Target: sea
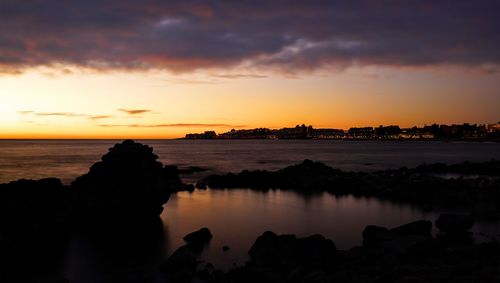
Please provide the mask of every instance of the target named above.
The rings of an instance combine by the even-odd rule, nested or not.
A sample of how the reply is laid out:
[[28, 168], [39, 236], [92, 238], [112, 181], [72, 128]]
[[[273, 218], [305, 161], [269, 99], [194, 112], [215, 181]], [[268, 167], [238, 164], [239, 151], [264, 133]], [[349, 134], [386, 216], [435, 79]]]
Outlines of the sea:
[[[151, 265], [158, 265], [161, 261], [184, 243], [182, 237], [188, 233], [208, 226], [214, 237], [201, 255], [201, 260], [214, 264], [216, 268], [225, 269], [244, 264], [248, 257], [248, 251], [258, 236], [268, 230], [281, 234], [295, 234], [300, 237], [321, 234], [333, 240], [338, 249], [346, 249], [362, 244], [361, 234], [366, 225], [378, 225], [392, 228], [415, 220], [426, 219], [434, 221], [442, 211], [424, 211], [414, 206], [369, 198], [359, 198], [351, 196], [337, 197], [327, 193], [306, 196], [289, 191], [273, 190], [264, 192], [240, 188], [231, 190], [199, 190], [175, 193], [165, 205], [161, 217], [164, 234], [158, 246], [162, 255], [159, 259], [147, 260], [139, 266], [113, 264], [103, 269], [102, 264], [97, 266], [99, 253], [94, 254], [87, 249], [85, 239], [77, 238], [70, 244], [64, 270], [71, 282], [105, 282], [117, 274], [136, 273], [140, 270], [151, 270]], [[323, 162], [333, 167], [348, 171], [367, 171], [416, 166], [420, 164], [440, 162], [449, 164], [467, 161], [485, 161], [500, 158], [500, 143], [486, 142], [398, 141], [345, 141], [323, 140], [138, 140], [153, 147], [162, 164], [175, 165], [182, 169], [192, 166], [200, 167], [204, 171], [181, 175], [184, 183], [193, 183], [210, 174], [259, 169], [276, 170], [309, 159]], [[0, 140], [0, 184], [24, 178], [29, 179], [56, 177], [68, 185], [78, 176], [87, 172], [90, 166], [101, 158], [119, 140]], [[473, 229], [475, 239], [480, 242], [499, 237], [500, 231], [498, 222], [477, 222]], [[222, 246], [230, 247], [224, 252]]]

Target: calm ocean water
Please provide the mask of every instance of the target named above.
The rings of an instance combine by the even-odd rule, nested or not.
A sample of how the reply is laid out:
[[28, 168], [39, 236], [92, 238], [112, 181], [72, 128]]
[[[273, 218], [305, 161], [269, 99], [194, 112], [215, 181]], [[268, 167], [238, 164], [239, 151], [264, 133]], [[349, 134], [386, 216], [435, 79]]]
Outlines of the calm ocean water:
[[[374, 199], [347, 197], [336, 197], [326, 193], [307, 197], [291, 192], [277, 190], [266, 192], [253, 191], [243, 188], [234, 190], [211, 190], [176, 193], [167, 203], [161, 217], [166, 235], [158, 244], [157, 249], [164, 250], [164, 257], [183, 244], [182, 237], [186, 234], [202, 227], [209, 227], [215, 236], [202, 255], [203, 259], [214, 264], [218, 268], [228, 268], [236, 264], [242, 264], [247, 258], [247, 252], [255, 239], [265, 231], [270, 230], [280, 233], [291, 233], [303, 236], [319, 233], [334, 240], [338, 248], [344, 249], [361, 244], [361, 231], [369, 224], [393, 227], [420, 219], [435, 220], [440, 212], [425, 212], [413, 207]], [[340, 141], [228, 140], [224, 141], [194, 140], [149, 140], [141, 142], [152, 145], [161, 162], [182, 167], [195, 166], [207, 168], [206, 172], [182, 176], [185, 182], [193, 182], [205, 175], [216, 172], [238, 172], [244, 169], [278, 169], [301, 161], [306, 158], [323, 162], [334, 167], [346, 170], [375, 170], [437, 162], [453, 163], [466, 161], [485, 161], [493, 158], [500, 159], [500, 143], [444, 142], [375, 142], [371, 141], [349, 142]], [[58, 177], [68, 184], [76, 177], [87, 172], [89, 167], [117, 141], [105, 140], [44, 140], [28, 141], [0, 140], [0, 183], [26, 178]], [[105, 258], [104, 263], [99, 252], [88, 248], [89, 244], [84, 238], [73, 241], [69, 249], [65, 272], [71, 282], [108, 282], [126, 276], [128, 272], [149, 272], [165, 258], [146, 259], [138, 265], [116, 264], [116, 260]], [[477, 223], [474, 228], [476, 238], [496, 237], [500, 232], [498, 223]], [[126, 248], [134, 248], [135, 243], [131, 241], [128, 247], [117, 249], [124, 252], [116, 256], [123, 261], [127, 253]], [[229, 245], [230, 251], [222, 251], [223, 245]]]
[[[452, 142], [397, 142], [305, 140], [148, 140], [142, 142], [152, 146], [160, 161], [166, 164], [173, 164], [181, 167], [194, 166], [207, 167], [208, 171], [192, 175], [182, 176], [188, 182], [193, 182], [204, 175], [216, 172], [238, 172], [244, 169], [264, 169], [275, 170], [301, 161], [306, 158], [324, 162], [331, 166], [346, 170], [374, 170], [418, 165], [422, 163], [440, 162], [451, 163], [467, 161], [483, 161], [493, 158], [500, 159], [500, 143]], [[58, 177], [68, 184], [76, 177], [87, 172], [89, 167], [101, 157], [107, 150], [119, 141], [107, 140], [0, 140], [0, 183], [26, 178]]]

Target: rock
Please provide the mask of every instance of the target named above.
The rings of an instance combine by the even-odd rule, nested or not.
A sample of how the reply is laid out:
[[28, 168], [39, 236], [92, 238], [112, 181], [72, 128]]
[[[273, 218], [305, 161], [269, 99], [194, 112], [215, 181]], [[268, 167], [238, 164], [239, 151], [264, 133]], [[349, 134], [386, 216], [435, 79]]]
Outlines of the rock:
[[[366, 247], [374, 247], [386, 242], [390, 242], [396, 240], [400, 240], [404, 237], [410, 236], [431, 237], [432, 223], [433, 222], [422, 220], [416, 221], [394, 228], [390, 230], [384, 227], [377, 226], [373, 225], [368, 225], [364, 230], [362, 234], [363, 236], [363, 245]], [[399, 245], [398, 243], [392, 243], [385, 246], [390, 246]]]
[[315, 162], [307, 159], [300, 163], [276, 171], [257, 170], [253, 171], [244, 170], [237, 174], [230, 173], [225, 175], [210, 175], [202, 181], [212, 188], [228, 188], [247, 187], [257, 189], [266, 190], [272, 188], [290, 189], [305, 192], [305, 193], [318, 191], [330, 188], [335, 178], [341, 171], [330, 167], [320, 162]]
[[320, 270], [316, 270], [305, 275], [303, 279], [303, 282], [314, 283], [321, 283], [325, 282], [325, 274], [324, 272]]
[[226, 282], [251, 283], [259, 282], [264, 283], [285, 283], [280, 273], [276, 270], [271, 269], [252, 266], [246, 266], [244, 267], [237, 267], [232, 269], [227, 272], [226, 277]]
[[205, 269], [202, 269], [196, 272], [196, 277], [204, 281], [205, 281], [209, 280], [210, 276], [210, 271], [208, 269], [204, 268]]
[[63, 185], [59, 179], [48, 178], [37, 180], [20, 180], [0, 185], [0, 272], [1, 282], [37, 282], [58, 266], [66, 258], [68, 241], [72, 231], [71, 223], [70, 199], [69, 188]]
[[287, 245], [296, 240], [295, 235], [278, 235], [270, 231], [265, 231], [262, 235], [258, 237], [248, 253], [253, 261], [260, 265], [266, 266], [270, 266], [280, 264], [281, 256], [283, 252]]
[[315, 235], [304, 238], [297, 239], [294, 235], [277, 235], [272, 232], [268, 231], [259, 237], [251, 248], [249, 252], [252, 262], [261, 267], [275, 267], [283, 268], [287, 270], [291, 270], [298, 266], [307, 266], [312, 267], [325, 266], [329, 264], [336, 258], [337, 252], [335, 245], [331, 240], [326, 239], [320, 235]]
[[183, 238], [187, 243], [199, 246], [202, 246], [206, 244], [211, 240], [212, 236], [211, 232], [208, 228], [204, 227], [197, 231], [188, 234]]
[[221, 270], [214, 270], [210, 275], [209, 282], [217, 283], [221, 282], [226, 282], [225, 279], [225, 275], [223, 271]]
[[390, 232], [395, 233], [401, 236], [406, 236], [413, 235], [420, 236], [431, 237], [432, 223], [431, 221], [421, 220], [419, 220], [391, 229]]
[[363, 245], [367, 247], [370, 247], [378, 245], [383, 242], [390, 241], [394, 239], [394, 234], [390, 232], [387, 228], [374, 225], [369, 225], [367, 226], [366, 226], [362, 233], [363, 239]]
[[76, 179], [71, 186], [75, 193], [76, 203], [76, 210], [79, 216], [85, 219], [108, 222], [111, 217], [115, 220], [128, 222], [132, 220], [140, 222], [157, 217], [163, 209], [162, 205], [168, 201], [171, 191], [177, 191], [181, 185], [176, 166], [164, 166], [159, 162], [151, 147], [127, 139], [123, 143], [117, 144], [102, 157], [102, 161], [95, 163], [90, 169], [88, 173]]
[[284, 168], [276, 173], [276, 178], [278, 183], [278, 187], [298, 190], [303, 191], [315, 191], [328, 189], [332, 187], [334, 178], [342, 171], [334, 169], [320, 162], [317, 162], [305, 159], [302, 163]]
[[5, 184], [0, 184], [0, 219], [3, 231], [12, 229], [16, 232], [23, 230], [31, 230], [31, 233], [35, 233], [41, 229], [46, 230], [54, 229], [54, 233], [69, 224], [70, 200], [69, 189], [63, 185], [59, 179], [53, 178], [47, 178], [38, 180], [29, 180], [23, 179]]
[[466, 233], [474, 226], [475, 220], [471, 217], [466, 215], [452, 214], [441, 214], [435, 222], [436, 227], [442, 232], [449, 234], [461, 234]]
[[161, 270], [166, 273], [167, 277], [172, 278], [174, 282], [190, 282], [196, 271], [198, 264], [198, 253], [194, 250], [188, 245], [185, 245], [176, 250], [160, 267]]

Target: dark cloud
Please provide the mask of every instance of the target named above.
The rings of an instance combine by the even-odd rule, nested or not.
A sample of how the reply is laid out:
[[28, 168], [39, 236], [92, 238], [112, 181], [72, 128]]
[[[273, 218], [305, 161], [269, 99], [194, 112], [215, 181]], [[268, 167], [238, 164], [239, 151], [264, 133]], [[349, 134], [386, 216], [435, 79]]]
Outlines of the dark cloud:
[[198, 123], [177, 123], [175, 124], [103, 124], [98, 126], [103, 127], [122, 127], [143, 128], [157, 128], [188, 127], [227, 127], [240, 128], [245, 127], [244, 125], [240, 125], [220, 124]]
[[151, 110], [143, 109], [127, 109], [119, 108], [121, 109], [117, 109], [117, 111], [120, 111], [128, 114], [131, 115], [143, 114], [144, 113], [151, 112]]
[[5, 73], [17, 73], [27, 67], [60, 64], [69, 64], [101, 70], [120, 69], [164, 69], [174, 71], [190, 71], [202, 68], [227, 67], [242, 63], [255, 68], [276, 68], [295, 71], [315, 69], [325, 66], [376, 65], [414, 66], [444, 64], [469, 66], [496, 65], [500, 64], [500, 16], [500, 0], [471, 1], [467, 0], [443, 1], [419, 0], [347, 1], [315, 0], [309, 1], [204, 1], [116, 0], [56, 1], [44, 0], [32, 1], [2, 0], [0, 4], [0, 70]]

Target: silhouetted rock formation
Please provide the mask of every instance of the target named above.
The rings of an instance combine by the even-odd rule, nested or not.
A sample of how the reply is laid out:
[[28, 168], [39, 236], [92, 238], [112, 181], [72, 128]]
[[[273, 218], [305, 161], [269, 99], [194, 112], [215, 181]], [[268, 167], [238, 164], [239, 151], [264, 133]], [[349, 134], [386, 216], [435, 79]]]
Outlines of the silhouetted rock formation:
[[195, 249], [189, 245], [184, 245], [178, 249], [162, 264], [160, 268], [170, 282], [189, 283], [192, 279], [199, 263], [198, 259], [199, 255], [199, 251]]
[[189, 233], [183, 238], [186, 242], [195, 246], [202, 247], [207, 244], [212, 239], [212, 235], [209, 229], [205, 227], [197, 231]]
[[246, 187], [266, 189], [275, 188], [290, 189], [304, 191], [320, 191], [330, 188], [338, 174], [342, 173], [340, 170], [334, 169], [322, 163], [312, 161], [307, 159], [299, 164], [290, 166], [280, 170], [273, 172], [262, 170], [251, 171], [245, 170], [238, 174], [216, 175], [209, 176], [203, 181], [209, 186], [215, 188], [234, 188], [238, 187], [242, 188]]
[[330, 240], [326, 239], [320, 235], [314, 235], [304, 238], [298, 238], [294, 235], [277, 235], [271, 231], [267, 231], [257, 238], [249, 253], [251, 260], [250, 264], [261, 267], [268, 267], [291, 270], [299, 266], [304, 267], [311, 270], [325, 268], [332, 264], [337, 252], [335, 244]]
[[169, 199], [170, 192], [178, 190], [181, 185], [176, 166], [164, 166], [159, 162], [151, 147], [128, 140], [120, 144], [117, 144], [102, 157], [102, 161], [95, 163], [90, 169], [88, 173], [76, 179], [71, 185], [74, 190], [76, 199], [76, 209], [79, 216], [92, 220], [113, 219], [119, 221], [142, 220], [157, 217], [163, 209], [162, 205]]
[[22, 180], [0, 185], [0, 282], [33, 282], [44, 277], [61, 278], [57, 275], [53, 274], [60, 265], [66, 249], [66, 241], [71, 232], [70, 227], [69, 198], [69, 189], [63, 185], [59, 179], [50, 178], [38, 180]]
[[436, 227], [442, 232], [449, 234], [462, 234], [467, 233], [474, 226], [475, 220], [471, 217], [467, 215], [451, 214], [441, 214], [438, 218], [435, 223]]
[[466, 161], [462, 163], [449, 165], [442, 163], [428, 164], [424, 164], [420, 165], [415, 168], [416, 171], [422, 173], [443, 174], [450, 173], [466, 175], [475, 175], [496, 176], [500, 176], [500, 161], [494, 160], [488, 161], [475, 163]]
[[[261, 190], [266, 190], [275, 188], [293, 190], [306, 194], [327, 191], [336, 195], [351, 194], [357, 196], [375, 197], [419, 205], [427, 209], [431, 209], [435, 207], [467, 209], [476, 217], [499, 219], [500, 215], [500, 185], [500, 161], [493, 160], [481, 163], [474, 163], [466, 162], [461, 164], [451, 165], [436, 164], [432, 165], [423, 165], [413, 169], [409, 169], [405, 167], [395, 170], [388, 170], [372, 172], [347, 172], [332, 168], [319, 162], [305, 160], [301, 163], [276, 171], [267, 171], [263, 170], [249, 171], [245, 170], [237, 174], [215, 175], [209, 176], [199, 182], [211, 188], [249, 188]], [[444, 173], [463, 174], [453, 178], [439, 175]]]
[[402, 236], [407, 236], [412, 235], [417, 236], [430, 237], [431, 235], [432, 226], [432, 222], [430, 221], [423, 220], [419, 220], [392, 229], [390, 232]]
[[[204, 245], [208, 244], [212, 237], [211, 231], [207, 228], [201, 228], [200, 230], [189, 233], [184, 238], [187, 244], [179, 248], [162, 264], [160, 268], [171, 282], [188, 283], [193, 279], [199, 263], [198, 257], [199, 257]], [[198, 275], [207, 279], [204, 274], [208, 276], [208, 270], [205, 272], [199, 272]], [[213, 266], [209, 269], [213, 270]]]
[[69, 217], [69, 192], [68, 188], [63, 186], [61, 180], [54, 178], [48, 178], [37, 180], [20, 180], [6, 184], [0, 184], [0, 217], [3, 229], [25, 229], [29, 230], [33, 229], [37, 230], [41, 229], [48, 230], [57, 229], [66, 225]]
[[[455, 242], [446, 237], [433, 238], [430, 233], [433, 225], [430, 221], [420, 220], [391, 229], [371, 225], [365, 228], [362, 236], [372, 244], [343, 251], [336, 249], [334, 242], [318, 235], [298, 239], [295, 235], [280, 235], [267, 231], [257, 238], [249, 252], [250, 260], [244, 266], [233, 268], [225, 273], [216, 269], [210, 265], [196, 272], [196, 255], [190, 255], [186, 247], [181, 248], [167, 261], [171, 266], [170, 272], [175, 276], [168, 276], [171, 282], [249, 283], [253, 282], [312, 283], [346, 282], [359, 283], [392, 282], [464, 282], [499, 282], [500, 278], [500, 244], [496, 242], [477, 244], [470, 242]], [[175, 260], [178, 265], [172, 265]]]
[[394, 228], [390, 230], [384, 227], [372, 225], [367, 226], [362, 233], [363, 237], [363, 245], [367, 247], [379, 246], [379, 245], [409, 236], [427, 238], [431, 237], [432, 222], [423, 220], [413, 222]]

